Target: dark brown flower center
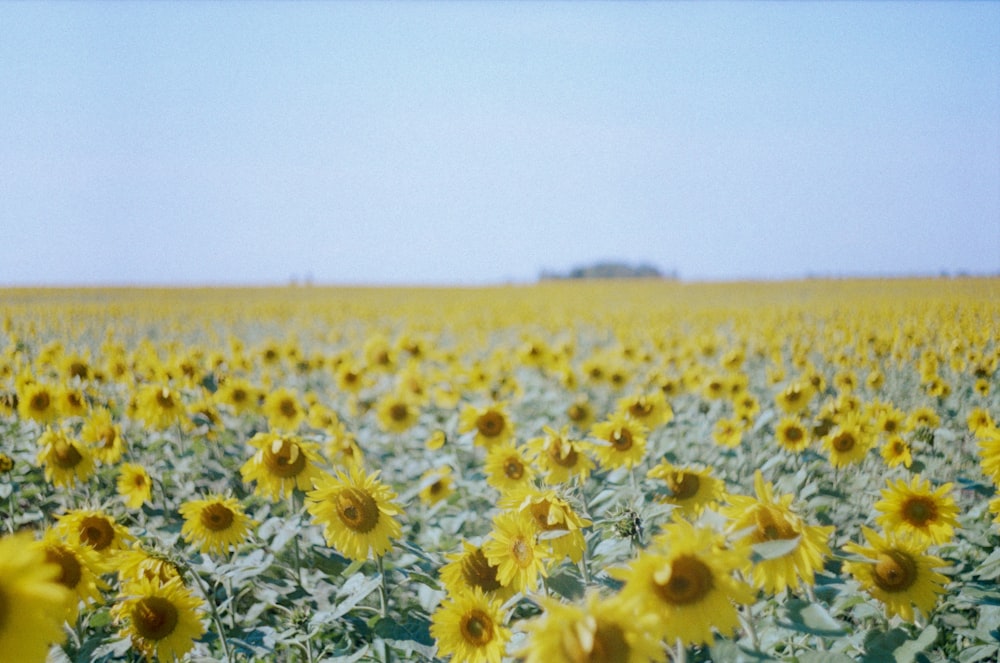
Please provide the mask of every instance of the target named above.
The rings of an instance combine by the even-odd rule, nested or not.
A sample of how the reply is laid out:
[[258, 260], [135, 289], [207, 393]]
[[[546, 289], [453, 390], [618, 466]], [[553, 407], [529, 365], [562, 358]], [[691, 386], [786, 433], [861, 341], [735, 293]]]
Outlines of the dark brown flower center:
[[578, 404], [574, 404], [567, 409], [567, 414], [572, 421], [577, 422], [585, 420], [589, 414], [589, 410], [584, 405]]
[[618, 451], [628, 451], [633, 445], [633, 437], [631, 431], [627, 428], [622, 427], [613, 431], [608, 441], [611, 442], [612, 446]]
[[755, 517], [757, 528], [753, 538], [758, 543], [768, 541], [795, 539], [799, 535], [792, 523], [782, 514], [769, 507], [759, 507]]
[[682, 556], [672, 561], [668, 580], [662, 583], [654, 578], [654, 590], [663, 601], [672, 605], [689, 605], [700, 601], [713, 589], [713, 581], [712, 572], [706, 564], [694, 556]]
[[497, 437], [502, 433], [506, 425], [505, 418], [498, 412], [491, 410], [477, 417], [476, 424], [479, 433], [486, 437]]
[[54, 452], [55, 462], [60, 468], [69, 469], [76, 467], [82, 460], [82, 456], [75, 445], [60, 439], [55, 443]]
[[33, 394], [30, 400], [30, 408], [34, 411], [39, 412], [43, 412], [49, 408], [51, 402], [51, 398], [47, 392], [44, 391]]
[[156, 399], [157, 404], [164, 410], [169, 410], [174, 409], [177, 405], [173, 396], [169, 389], [164, 387], [157, 392]]
[[75, 554], [70, 550], [58, 544], [57, 546], [47, 547], [45, 551], [47, 561], [59, 566], [61, 572], [55, 580], [71, 590], [76, 588], [82, 577], [82, 567], [79, 560]]
[[517, 480], [522, 478], [524, 474], [524, 466], [520, 459], [513, 457], [506, 460], [503, 466], [503, 470], [506, 477], [512, 480]]
[[798, 442], [802, 440], [804, 436], [803, 430], [797, 426], [789, 426], [785, 431], [785, 437], [788, 442], [793, 444]]
[[937, 518], [937, 506], [933, 500], [922, 496], [909, 497], [903, 504], [901, 511], [904, 519], [911, 525], [919, 527], [923, 526]]
[[884, 591], [892, 593], [905, 591], [914, 584], [917, 578], [917, 565], [910, 555], [900, 550], [892, 550], [880, 553], [874, 566], [873, 579], [876, 585]]
[[294, 400], [289, 398], [285, 398], [280, 401], [278, 409], [281, 415], [289, 419], [294, 419], [299, 414], [298, 408]]
[[264, 464], [272, 475], [281, 478], [295, 477], [306, 467], [306, 459], [297, 442], [282, 438], [274, 440], [264, 451], [263, 458]]
[[615, 624], [600, 621], [593, 625], [587, 623], [574, 625], [563, 630], [562, 649], [569, 663], [629, 663], [631, 648], [621, 627]]
[[494, 637], [494, 629], [492, 619], [485, 613], [478, 609], [474, 609], [462, 617], [460, 625], [462, 634], [466, 641], [477, 647], [482, 647], [489, 643]]
[[672, 498], [676, 500], [684, 500], [695, 496], [698, 492], [700, 485], [700, 479], [697, 474], [689, 472], [682, 471], [672, 473], [666, 480], [668, 487], [672, 493]]
[[572, 445], [561, 440], [550, 445], [547, 450], [548, 456], [553, 462], [562, 467], [569, 468], [575, 467], [578, 461], [579, 455]]
[[477, 549], [474, 553], [466, 554], [462, 560], [461, 568], [463, 577], [469, 585], [479, 587], [485, 592], [494, 591], [503, 587], [497, 578], [497, 567], [491, 566], [481, 549]]
[[521, 568], [525, 568], [531, 564], [534, 559], [534, 553], [530, 544], [523, 537], [519, 537], [512, 542], [511, 551], [512, 556], [516, 564]]
[[146, 640], [159, 641], [170, 635], [176, 628], [179, 618], [178, 610], [168, 599], [156, 596], [150, 596], [142, 598], [136, 605], [132, 614], [133, 626], [140, 636]]
[[838, 434], [831, 441], [832, 446], [838, 453], [846, 453], [851, 451], [856, 445], [856, 441], [852, 433], [844, 431]]
[[409, 409], [405, 403], [393, 403], [389, 409], [389, 415], [392, 420], [396, 422], [402, 422], [406, 420], [409, 413]]
[[94, 549], [100, 551], [111, 545], [115, 537], [115, 532], [111, 523], [105, 518], [97, 516], [88, 516], [81, 521], [79, 531], [80, 540]]
[[628, 409], [629, 412], [633, 417], [640, 418], [646, 417], [652, 413], [654, 408], [652, 404], [647, 402], [644, 398], [636, 401], [631, 404]]
[[337, 511], [343, 524], [353, 531], [364, 534], [375, 528], [379, 519], [379, 512], [377, 504], [373, 497], [366, 491], [355, 487], [348, 487], [342, 489], [334, 498]]
[[235, 515], [233, 511], [223, 504], [217, 502], [209, 505], [202, 509], [199, 515], [199, 519], [202, 525], [207, 529], [215, 532], [227, 530], [233, 524]]

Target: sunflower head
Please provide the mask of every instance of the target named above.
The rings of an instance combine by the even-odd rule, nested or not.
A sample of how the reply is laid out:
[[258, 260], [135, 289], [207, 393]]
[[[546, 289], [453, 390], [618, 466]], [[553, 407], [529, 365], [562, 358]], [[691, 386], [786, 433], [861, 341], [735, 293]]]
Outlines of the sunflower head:
[[324, 526], [324, 533], [329, 545], [353, 560], [365, 560], [372, 554], [380, 557], [392, 548], [392, 540], [401, 536], [401, 526], [395, 517], [403, 511], [394, 501], [396, 494], [378, 478], [378, 472], [368, 475], [358, 466], [350, 468], [348, 473], [338, 470], [335, 476], [323, 475], [315, 483], [315, 488], [307, 494], [307, 508], [317, 522]]

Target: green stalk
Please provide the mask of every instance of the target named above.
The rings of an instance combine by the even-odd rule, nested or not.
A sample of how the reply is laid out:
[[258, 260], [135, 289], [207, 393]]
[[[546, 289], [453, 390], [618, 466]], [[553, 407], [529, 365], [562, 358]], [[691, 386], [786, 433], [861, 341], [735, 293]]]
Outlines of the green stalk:
[[185, 565], [186, 569], [195, 580], [202, 594], [205, 598], [209, 606], [212, 619], [218, 633], [221, 644], [223, 649], [225, 660], [230, 662], [233, 661], [231, 652], [226, 637], [226, 631], [220, 615], [215, 604], [214, 597], [210, 596], [207, 588], [197, 572]]

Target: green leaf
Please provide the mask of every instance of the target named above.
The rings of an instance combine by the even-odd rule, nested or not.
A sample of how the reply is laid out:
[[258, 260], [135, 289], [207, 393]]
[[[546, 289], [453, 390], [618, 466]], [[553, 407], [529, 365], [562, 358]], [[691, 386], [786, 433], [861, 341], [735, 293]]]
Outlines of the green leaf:
[[441, 590], [442, 588], [439, 582], [434, 578], [428, 575], [411, 571], [406, 573], [407, 580], [417, 582], [435, 590]]
[[938, 634], [938, 630], [932, 623], [924, 629], [916, 639], [905, 642], [894, 651], [894, 656], [896, 663], [913, 663], [916, 659], [918, 654], [926, 650], [936, 641]]
[[111, 623], [112, 620], [110, 615], [110, 611], [106, 609], [100, 609], [91, 614], [89, 618], [89, 626], [93, 628], [100, 628], [106, 626]]
[[787, 621], [778, 621], [779, 625], [794, 631], [829, 637], [841, 636], [847, 633], [843, 625], [837, 620], [821, 605], [791, 598], [785, 605], [785, 610]]
[[430, 621], [423, 618], [415, 618], [411, 612], [404, 621], [398, 622], [389, 618], [380, 618], [375, 624], [374, 633], [396, 648], [402, 650], [408, 655], [415, 652], [427, 659], [431, 659], [434, 655], [436, 647], [434, 638], [430, 634]]
[[573, 600], [581, 598], [584, 594], [584, 586], [578, 577], [569, 573], [562, 573], [548, 578], [546, 581], [549, 590], [553, 591], [568, 599]]
[[817, 651], [813, 652], [807, 652], [797, 656], [799, 663], [853, 663], [854, 659], [847, 655], [842, 653]]
[[368, 578], [359, 574], [350, 577], [338, 593], [340, 599], [332, 613], [333, 618], [339, 617], [347, 613], [378, 588], [381, 583], [381, 576], [377, 575]]
[[901, 628], [894, 628], [887, 631], [872, 630], [865, 637], [865, 655], [860, 659], [861, 663], [883, 663], [894, 659], [894, 651], [909, 639], [909, 634]]
[[716, 663], [751, 663], [759, 661], [767, 661], [771, 660], [767, 655], [761, 652], [752, 650], [730, 641], [720, 640], [710, 647], [711, 656], [711, 660]]
[[999, 653], [1000, 655], [1000, 646], [993, 644], [977, 645], [963, 649], [957, 656], [958, 663], [976, 663], [980, 661], [991, 660], [996, 660]]
[[994, 580], [1000, 576], [1000, 547], [991, 553], [974, 572], [975, 576], [983, 580]]

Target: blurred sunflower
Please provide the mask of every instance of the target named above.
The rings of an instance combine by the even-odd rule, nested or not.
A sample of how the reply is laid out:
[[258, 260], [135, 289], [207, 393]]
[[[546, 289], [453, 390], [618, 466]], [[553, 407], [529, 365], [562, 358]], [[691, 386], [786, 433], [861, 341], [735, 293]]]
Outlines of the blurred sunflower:
[[907, 419], [906, 425], [910, 430], [918, 428], [928, 428], [932, 429], [940, 426], [940, 418], [933, 408], [926, 406], [921, 406], [911, 411]]
[[746, 425], [744, 421], [734, 418], [720, 418], [713, 427], [712, 436], [714, 442], [722, 446], [730, 448], [735, 448], [741, 444], [743, 434], [746, 429]]
[[145, 579], [160, 584], [182, 575], [176, 563], [172, 561], [168, 555], [154, 551], [148, 551], [136, 545], [130, 548], [120, 551], [114, 559], [114, 564], [123, 594], [127, 594], [131, 585]]
[[508, 443], [493, 445], [488, 451], [484, 465], [487, 483], [503, 493], [517, 490], [530, 485], [534, 477], [535, 471], [526, 458], [521, 448]]
[[62, 643], [67, 638], [62, 626], [67, 605], [74, 599], [73, 595], [59, 580], [62, 573], [61, 566], [48, 560], [44, 547], [33, 539], [31, 533], [22, 532], [0, 538], [0, 651], [5, 659], [22, 663], [41, 663], [47, 660], [50, 645]]
[[546, 426], [542, 428], [546, 436], [533, 438], [527, 442], [526, 446], [529, 454], [540, 471], [544, 473], [544, 479], [547, 484], [555, 485], [565, 483], [575, 476], [585, 481], [596, 464], [583, 452], [582, 443], [569, 439], [568, 426], [564, 426], [560, 432]]
[[529, 487], [510, 493], [501, 500], [499, 506], [525, 515], [534, 525], [540, 540], [539, 545], [547, 549], [547, 562], [557, 562], [567, 556], [574, 563], [580, 562], [586, 547], [583, 530], [592, 524], [590, 520], [580, 517], [568, 502], [563, 499], [553, 490], [539, 490]]
[[59, 416], [56, 391], [52, 386], [35, 382], [30, 382], [17, 392], [17, 410], [20, 417], [26, 420], [33, 420], [41, 424], [48, 424], [57, 420]]
[[835, 527], [808, 525], [792, 510], [793, 495], [775, 496], [772, 483], [764, 481], [761, 471], [757, 470], [754, 477], [756, 498], [732, 494], [727, 499], [729, 505], [720, 511], [730, 522], [728, 529], [732, 533], [748, 532], [745, 539], [753, 545], [779, 541], [795, 541], [793, 548], [779, 554], [766, 556], [753, 564], [748, 563], [744, 570], [749, 570], [753, 585], [775, 595], [787, 588], [798, 589], [802, 583], [813, 585], [815, 572], [823, 568], [825, 556], [830, 553], [828, 541]]
[[382, 396], [379, 400], [376, 410], [376, 415], [382, 430], [393, 433], [405, 433], [418, 421], [420, 412], [418, 407], [411, 396], [400, 393], [390, 393]]
[[779, 445], [786, 450], [792, 453], [800, 453], [810, 446], [811, 440], [808, 430], [798, 417], [784, 417], [778, 423], [775, 429], [775, 436]]
[[88, 546], [97, 552], [103, 561], [108, 561], [135, 539], [125, 526], [118, 523], [114, 517], [99, 510], [80, 509], [69, 511], [58, 517], [56, 528], [70, 543]]
[[575, 398], [573, 402], [566, 410], [566, 416], [577, 431], [583, 432], [589, 430], [596, 418], [596, 414], [592, 405], [589, 400], [584, 394]]
[[814, 394], [812, 387], [808, 382], [793, 381], [786, 386], [775, 398], [775, 402], [783, 412], [789, 415], [793, 415], [801, 412], [807, 408]]
[[976, 436], [978, 441], [980, 464], [983, 473], [992, 480], [994, 484], [1000, 485], [1000, 428], [994, 426], [986, 428], [980, 429]]
[[829, 454], [829, 461], [834, 468], [839, 468], [860, 463], [865, 458], [873, 443], [872, 436], [866, 431], [857, 417], [853, 416], [846, 416], [820, 441]]
[[903, 479], [888, 483], [888, 488], [881, 490], [882, 500], [875, 503], [874, 508], [881, 513], [875, 520], [888, 532], [914, 536], [921, 541], [937, 544], [950, 542], [957, 524], [958, 506], [949, 494], [954, 484], [946, 483], [936, 489], [932, 490], [930, 482], [916, 474], [908, 485]]
[[893, 435], [884, 443], [880, 451], [882, 457], [888, 467], [894, 467], [901, 464], [908, 468], [912, 465], [912, 457], [910, 447], [904, 439], [898, 435]]
[[111, 411], [106, 408], [94, 408], [87, 416], [80, 430], [80, 439], [91, 447], [96, 458], [103, 463], [111, 465], [117, 463], [121, 458], [126, 446], [120, 426], [114, 423]]
[[275, 433], [258, 433], [248, 441], [249, 445], [257, 449], [256, 453], [240, 467], [240, 472], [244, 482], [257, 481], [256, 493], [275, 501], [287, 493], [291, 494], [294, 490], [307, 491], [313, 487], [313, 480], [320, 477], [322, 473], [318, 466], [322, 459], [318, 452], [318, 444], [297, 437], [280, 435]]
[[646, 428], [640, 423], [621, 413], [614, 413], [606, 420], [594, 425], [589, 434], [598, 441], [592, 445], [599, 463], [604, 467], [610, 469], [621, 467], [633, 468], [644, 459], [646, 451]]
[[533, 591], [537, 588], [539, 576], [547, 575], [544, 564], [546, 557], [545, 550], [537, 543], [537, 528], [531, 517], [518, 512], [504, 511], [494, 517], [492, 530], [487, 541], [483, 544], [483, 551], [489, 564], [498, 568], [497, 578], [502, 585], [513, 587], [516, 591], [527, 592]]
[[648, 393], [641, 393], [619, 399], [617, 403], [618, 412], [626, 415], [639, 422], [649, 430], [653, 430], [670, 422], [673, 418], [673, 411], [661, 390]]
[[603, 598], [597, 591], [589, 591], [582, 604], [566, 604], [551, 598], [539, 599], [543, 613], [527, 622], [524, 627], [528, 634], [516, 655], [526, 663], [648, 663], [664, 660], [664, 653], [652, 630], [656, 618], [650, 614], [637, 614], [620, 600]]
[[463, 592], [478, 589], [488, 596], [494, 596], [503, 600], [510, 598], [516, 591], [512, 586], [502, 584], [498, 577], [498, 567], [489, 563], [481, 547], [463, 540], [461, 552], [446, 554], [447, 562], [440, 570], [440, 579], [450, 595], [457, 595]]
[[506, 411], [506, 404], [502, 402], [497, 402], [483, 408], [475, 408], [467, 405], [460, 414], [459, 425], [458, 429], [460, 433], [475, 431], [476, 435], [474, 441], [476, 445], [488, 447], [509, 441], [513, 435], [513, 425]]
[[422, 502], [429, 506], [437, 503], [445, 499], [454, 492], [454, 481], [451, 475], [452, 469], [449, 465], [430, 469], [422, 474], [419, 485], [419, 496]]
[[349, 473], [338, 470], [335, 476], [323, 475], [315, 481], [315, 489], [307, 493], [307, 509], [317, 523], [324, 527], [324, 535], [329, 545], [352, 560], [366, 560], [370, 554], [381, 556], [391, 549], [393, 539], [400, 538], [402, 531], [399, 522], [394, 518], [404, 512], [394, 501], [396, 494], [378, 479], [378, 471], [368, 476], [359, 466], [350, 467]]
[[181, 532], [185, 540], [194, 545], [203, 553], [224, 554], [232, 546], [237, 546], [247, 540], [253, 521], [244, 513], [242, 505], [236, 498], [219, 495], [211, 495], [204, 499], [187, 501], [180, 506], [178, 510], [184, 520]]
[[178, 576], [164, 582], [142, 578], [129, 585], [112, 608], [111, 613], [116, 623], [120, 625], [119, 636], [131, 638], [132, 647], [148, 659], [173, 660], [182, 658], [205, 632], [202, 620], [204, 614], [203, 603], [186, 588]]
[[662, 533], [654, 542], [654, 547], [640, 552], [624, 569], [614, 569], [611, 575], [625, 583], [618, 595], [634, 614], [655, 615], [656, 621], [649, 629], [659, 639], [670, 644], [679, 640], [688, 645], [713, 644], [713, 629], [728, 637], [739, 627], [739, 620], [734, 603], [749, 604], [754, 600], [754, 590], [734, 576], [737, 571], [747, 566], [747, 551], [745, 547], [731, 548], [711, 530], [696, 527], [683, 520], [677, 520], [665, 526]]
[[983, 433], [991, 429], [995, 429], [996, 425], [987, 409], [979, 407], [970, 410], [966, 419], [967, 425], [970, 431], [974, 435], [978, 437]]
[[664, 460], [647, 472], [648, 477], [662, 480], [665, 484], [666, 492], [657, 491], [658, 499], [663, 502], [675, 505], [679, 513], [686, 518], [695, 518], [706, 508], [711, 508], [725, 496], [725, 483], [712, 475], [712, 466], [700, 470], [693, 467], [678, 467]]
[[145, 503], [151, 500], [152, 493], [152, 480], [145, 468], [141, 465], [130, 463], [124, 463], [119, 468], [119, 474], [116, 484], [118, 493], [122, 496], [127, 507], [131, 509], [139, 509]]
[[81, 602], [88, 605], [101, 601], [101, 590], [109, 588], [99, 577], [105, 570], [96, 552], [89, 547], [64, 541], [56, 530], [50, 529], [45, 532], [40, 542], [45, 554], [46, 561], [57, 566], [60, 570], [56, 580], [72, 593], [72, 597], [66, 604], [65, 618], [70, 625], [76, 623]]
[[88, 408], [87, 401], [81, 388], [74, 385], [64, 385], [57, 390], [57, 409], [61, 417], [82, 417], [87, 414]]
[[431, 617], [430, 633], [437, 643], [439, 656], [452, 657], [457, 663], [501, 663], [512, 632], [504, 625], [505, 618], [499, 601], [486, 596], [477, 587], [473, 590], [451, 595], [440, 605]]
[[70, 487], [76, 484], [85, 482], [94, 472], [93, 456], [89, 448], [77, 440], [72, 438], [64, 431], [48, 429], [37, 440], [41, 448], [37, 455], [37, 462], [44, 467], [44, 476], [47, 481], [58, 487]]
[[150, 384], [138, 391], [136, 406], [136, 416], [154, 429], [163, 430], [182, 422], [186, 416], [186, 410], [180, 392], [165, 385]]
[[845, 551], [865, 557], [865, 561], [844, 561], [844, 570], [854, 576], [866, 591], [884, 604], [889, 616], [897, 615], [910, 622], [914, 621], [914, 606], [926, 616], [930, 616], [939, 595], [945, 593], [944, 586], [948, 581], [947, 577], [934, 570], [946, 565], [943, 559], [926, 554], [924, 545], [908, 537], [888, 536], [882, 537], [868, 527], [862, 527], [863, 534], [868, 543], [868, 547], [851, 542], [844, 546]]
[[213, 397], [216, 402], [231, 409], [237, 416], [247, 412], [257, 412], [262, 393], [245, 379], [227, 377], [219, 386]]
[[267, 418], [270, 426], [273, 430], [294, 433], [305, 420], [307, 415], [306, 410], [299, 401], [298, 396], [291, 390], [287, 388], [279, 388], [267, 393], [262, 406], [262, 411]]

